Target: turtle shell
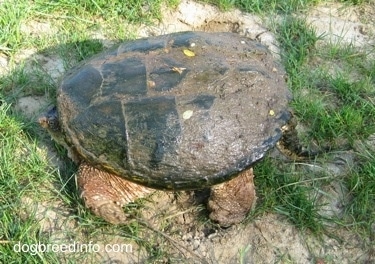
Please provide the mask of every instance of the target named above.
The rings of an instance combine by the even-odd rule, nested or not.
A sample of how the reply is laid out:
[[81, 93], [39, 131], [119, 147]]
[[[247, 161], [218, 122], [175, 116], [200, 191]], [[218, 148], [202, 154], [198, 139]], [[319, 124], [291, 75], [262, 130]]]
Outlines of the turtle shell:
[[281, 136], [281, 128], [290, 117], [287, 107], [290, 96], [285, 80], [285, 73], [265, 47], [257, 42], [233, 33], [183, 32], [126, 42], [108, 52], [103, 53], [75, 68], [65, 76], [58, 90], [58, 109], [61, 127], [66, 136], [68, 142], [83, 159], [95, 166], [121, 176], [131, 181], [155, 188], [168, 190], [197, 189], [220, 183], [230, 179], [265, 155], [267, 150], [274, 146]]

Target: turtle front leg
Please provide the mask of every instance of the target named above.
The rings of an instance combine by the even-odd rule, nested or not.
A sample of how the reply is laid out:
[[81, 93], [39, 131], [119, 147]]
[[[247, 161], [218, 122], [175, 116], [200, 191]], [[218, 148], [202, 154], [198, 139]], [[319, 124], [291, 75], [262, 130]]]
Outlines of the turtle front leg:
[[86, 163], [82, 163], [79, 168], [77, 180], [80, 191], [80, 195], [83, 199], [86, 207], [92, 210], [94, 214], [104, 219], [108, 222], [114, 224], [121, 224], [126, 222], [127, 218], [123, 210], [123, 206], [135, 200], [146, 196], [155, 190], [128, 181], [121, 177], [95, 168]]
[[253, 168], [246, 169], [248, 170], [240, 172], [238, 176], [229, 181], [223, 183], [212, 187], [208, 203], [208, 209], [210, 212], [209, 216], [212, 221], [218, 222], [220, 226], [226, 227], [240, 222], [245, 218], [247, 214], [253, 207], [256, 201], [256, 195], [253, 180]]

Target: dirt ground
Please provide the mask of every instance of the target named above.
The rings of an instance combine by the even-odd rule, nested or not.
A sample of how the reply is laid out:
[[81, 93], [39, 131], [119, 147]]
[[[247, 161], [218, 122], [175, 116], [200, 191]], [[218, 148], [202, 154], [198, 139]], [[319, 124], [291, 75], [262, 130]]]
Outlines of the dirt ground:
[[[139, 235], [155, 240], [156, 246], [165, 247], [168, 243], [170, 255], [186, 257], [186, 263], [352, 263], [375, 263], [374, 252], [363, 246], [364, 240], [356, 234], [343, 229], [335, 232], [340, 239], [325, 237], [319, 239], [306, 232], [302, 232], [278, 215], [268, 214], [258, 218], [246, 225], [239, 225], [223, 230], [208, 229], [196, 219], [201, 217], [200, 207], [189, 203], [192, 193], [182, 193], [177, 196], [171, 193], [157, 192], [151, 201], [146, 203], [140, 214], [148, 223], [160, 231], [145, 231]], [[188, 30], [223, 31], [230, 31], [245, 35], [266, 45], [277, 57], [278, 47], [275, 37], [266, 27], [267, 22], [256, 16], [242, 13], [237, 10], [221, 13], [214, 7], [185, 0], [173, 11], [167, 9], [164, 13], [165, 19], [157, 26], [141, 26], [137, 34], [141, 37]], [[307, 21], [316, 28], [318, 34], [325, 34], [324, 41], [344, 43], [352, 43], [359, 47], [373, 46], [375, 42], [374, 5], [359, 9], [352, 7], [343, 8], [337, 4], [325, 4], [314, 8], [307, 15]], [[67, 233], [71, 233], [76, 225], [69, 217], [69, 209], [58, 203], [52, 206], [26, 199], [24, 204], [32, 204], [31, 208], [36, 208], [43, 231], [50, 233], [52, 241], [68, 241]], [[132, 243], [133, 252], [124, 254], [110, 252], [98, 253], [94, 256], [100, 263], [143, 263], [149, 254], [125, 237], [104, 234], [94, 236], [92, 240], [104, 244]], [[35, 118], [50, 102], [48, 98], [33, 96], [19, 98], [17, 108], [31, 118]], [[327, 201], [326, 214], [339, 213], [345, 194], [341, 185], [333, 186], [329, 189], [331, 200]], [[63, 73], [62, 60], [57, 58], [39, 57], [37, 58], [52, 78], [57, 80]], [[49, 151], [47, 156], [51, 158], [56, 166], [64, 166], [54, 153], [51, 142], [45, 142], [41, 147], [42, 151]], [[333, 163], [325, 165], [340, 178], [345, 172], [347, 167]], [[48, 25], [26, 25], [25, 30], [47, 31], [51, 30]], [[19, 56], [19, 60], [26, 60], [34, 51], [26, 51]], [[347, 165], [354, 159], [349, 151], [346, 155]], [[6, 66], [6, 62], [0, 58], [0, 64]]]

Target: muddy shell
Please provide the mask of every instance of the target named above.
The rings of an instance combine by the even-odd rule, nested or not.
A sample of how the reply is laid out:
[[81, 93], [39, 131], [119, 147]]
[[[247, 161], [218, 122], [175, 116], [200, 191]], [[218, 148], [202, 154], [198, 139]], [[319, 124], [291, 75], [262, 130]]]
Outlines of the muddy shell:
[[289, 119], [287, 104], [291, 96], [285, 82], [285, 73], [264, 46], [238, 34], [228, 33], [183, 32], [126, 42], [108, 52], [103, 53], [70, 71], [64, 78], [58, 90], [58, 109], [61, 126], [69, 143], [82, 158], [95, 166], [121, 176], [134, 182], [158, 189], [170, 190], [199, 189], [223, 182], [232, 178], [239, 172], [250, 166], [265, 155], [267, 150], [273, 147], [281, 136], [281, 128]]

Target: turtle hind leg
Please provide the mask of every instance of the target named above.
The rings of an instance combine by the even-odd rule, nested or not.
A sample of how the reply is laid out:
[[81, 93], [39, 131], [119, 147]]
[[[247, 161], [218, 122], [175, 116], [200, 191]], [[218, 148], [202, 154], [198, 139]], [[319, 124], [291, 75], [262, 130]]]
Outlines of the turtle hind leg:
[[218, 185], [216, 185], [211, 188], [211, 194], [208, 203], [208, 209], [210, 212], [210, 219], [216, 222], [221, 226], [226, 227], [241, 222], [255, 205], [256, 199], [255, 189], [253, 181], [253, 169], [250, 168], [239, 173], [239, 175], [231, 180]]
[[108, 222], [114, 224], [119, 224], [126, 223], [127, 219], [123, 209], [123, 206], [139, 198], [144, 197], [154, 191], [151, 189], [126, 180], [123, 178], [113, 174], [97, 169], [86, 163], [82, 163], [79, 168], [77, 180], [80, 191], [80, 196], [84, 201], [86, 207], [92, 210], [94, 214], [104, 219]]

